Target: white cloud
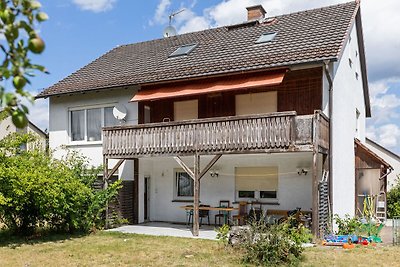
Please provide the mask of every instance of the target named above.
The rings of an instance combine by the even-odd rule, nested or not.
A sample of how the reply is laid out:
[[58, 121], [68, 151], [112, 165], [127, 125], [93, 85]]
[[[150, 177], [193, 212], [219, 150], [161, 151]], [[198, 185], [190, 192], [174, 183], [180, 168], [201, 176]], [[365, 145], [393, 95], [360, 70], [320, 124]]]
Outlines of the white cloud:
[[400, 145], [400, 128], [398, 125], [394, 124], [387, 124], [377, 127], [368, 127], [367, 132], [367, 136], [371, 139], [376, 141], [383, 146], [389, 148], [395, 148]]
[[160, 0], [159, 4], [158, 4], [153, 18], [150, 22], [150, 25], [159, 24], [166, 24], [168, 21], [168, 10], [167, 10], [171, 5], [171, 0]]
[[113, 8], [113, 7], [116, 2], [116, 0], [73, 0], [73, 3], [83, 10], [91, 11], [97, 13], [107, 11]]
[[387, 123], [394, 120], [400, 118], [400, 97], [392, 92], [389, 88], [400, 81], [398, 80], [387, 79], [389, 80], [381, 80], [370, 84], [370, 97], [372, 112], [372, 118], [370, 122], [374, 124]]

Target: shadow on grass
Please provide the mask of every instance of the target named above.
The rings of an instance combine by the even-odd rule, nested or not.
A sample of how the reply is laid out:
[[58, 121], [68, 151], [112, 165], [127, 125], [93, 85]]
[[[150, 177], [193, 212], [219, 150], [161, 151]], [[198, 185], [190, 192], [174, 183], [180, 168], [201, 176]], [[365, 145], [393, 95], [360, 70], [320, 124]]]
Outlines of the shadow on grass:
[[83, 233], [77, 233], [71, 234], [61, 233], [46, 231], [41, 231], [35, 234], [28, 236], [15, 235], [9, 231], [5, 230], [0, 230], [0, 247], [4, 247], [15, 248], [19, 247], [23, 245], [32, 245], [44, 243], [49, 242], [63, 242], [65, 241], [83, 237], [89, 234]]

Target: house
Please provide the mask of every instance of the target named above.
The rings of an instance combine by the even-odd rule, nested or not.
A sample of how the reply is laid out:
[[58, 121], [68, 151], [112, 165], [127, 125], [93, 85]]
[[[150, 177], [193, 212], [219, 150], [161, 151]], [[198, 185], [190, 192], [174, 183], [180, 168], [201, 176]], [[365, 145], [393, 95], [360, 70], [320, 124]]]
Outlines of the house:
[[27, 143], [25, 149], [29, 150], [36, 149], [43, 149], [43, 151], [46, 151], [47, 147], [48, 139], [48, 135], [38, 127], [30, 121], [28, 121], [28, 123], [26, 127], [22, 129], [17, 128], [12, 122], [12, 120], [10, 116], [9, 116], [4, 119], [0, 121], [0, 140], [12, 133], [18, 132], [19, 133], [29, 133], [36, 137], [38, 139], [33, 142]]
[[243, 23], [117, 47], [40, 93], [37, 98], [50, 98], [50, 148], [56, 148], [62, 145], [78, 150], [90, 158], [93, 164], [107, 166], [103, 177], [118, 176], [126, 183], [131, 200], [122, 212], [135, 223], [150, 221], [185, 222], [186, 214], [181, 206], [194, 205], [193, 233], [197, 236], [199, 203], [218, 207], [220, 200], [228, 200], [236, 208], [240, 202], [257, 204], [264, 210], [292, 210], [297, 207], [312, 212], [313, 232], [317, 234], [325, 230], [330, 214], [355, 215], [357, 206], [355, 170], [356, 166], [355, 138], [362, 146], [365, 142], [365, 119], [371, 116], [364, 44], [359, 1], [268, 18], [262, 5], [247, 8], [248, 20]]
[[381, 145], [374, 141], [368, 138], [366, 138], [366, 146], [373, 152], [378, 156], [384, 160], [393, 167], [393, 171], [387, 176], [387, 189], [389, 190], [395, 185], [396, 185], [400, 175], [400, 156]]

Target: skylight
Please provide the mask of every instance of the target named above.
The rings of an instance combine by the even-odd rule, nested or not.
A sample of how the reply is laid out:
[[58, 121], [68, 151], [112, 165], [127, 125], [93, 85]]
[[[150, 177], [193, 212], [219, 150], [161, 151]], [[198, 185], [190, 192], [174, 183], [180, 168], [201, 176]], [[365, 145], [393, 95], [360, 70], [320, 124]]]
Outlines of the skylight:
[[276, 32], [266, 32], [268, 33], [263, 33], [256, 42], [257, 44], [262, 43], [264, 43], [269, 42], [273, 40], [277, 34]]
[[181, 46], [172, 53], [169, 57], [175, 57], [184, 55], [188, 55], [197, 45], [198, 44], [190, 44], [186, 45], [183, 45]]

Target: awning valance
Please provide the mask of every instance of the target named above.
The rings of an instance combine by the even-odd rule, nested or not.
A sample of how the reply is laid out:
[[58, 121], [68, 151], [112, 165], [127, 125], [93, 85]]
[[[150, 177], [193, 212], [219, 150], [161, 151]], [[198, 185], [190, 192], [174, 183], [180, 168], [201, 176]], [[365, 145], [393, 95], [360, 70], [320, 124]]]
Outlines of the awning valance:
[[131, 102], [155, 100], [169, 98], [212, 93], [243, 89], [248, 89], [258, 87], [278, 85], [282, 83], [287, 69], [282, 69], [280, 70], [251, 74], [231, 76], [215, 79], [200, 80], [189, 83], [177, 84], [179, 83], [171, 84], [166, 84], [162, 86], [143, 88], [131, 99]]

